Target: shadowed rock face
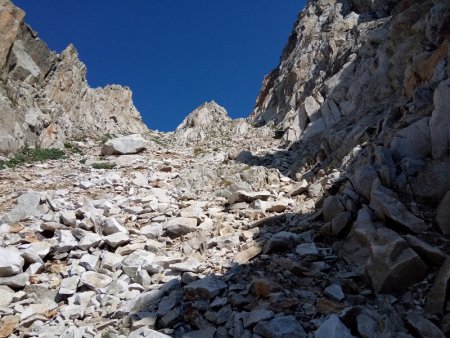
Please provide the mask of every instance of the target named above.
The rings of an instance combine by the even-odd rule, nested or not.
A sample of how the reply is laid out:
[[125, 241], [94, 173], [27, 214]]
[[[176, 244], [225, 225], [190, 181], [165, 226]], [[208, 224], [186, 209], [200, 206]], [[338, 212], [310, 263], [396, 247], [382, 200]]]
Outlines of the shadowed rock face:
[[61, 147], [66, 139], [77, 135], [115, 133], [141, 133], [147, 130], [133, 104], [131, 91], [125, 87], [115, 85], [94, 89], [89, 87], [86, 80], [86, 66], [79, 60], [75, 47], [71, 45], [59, 55], [50, 50], [24, 22], [24, 12], [16, 7], [9, 0], [1, 0], [0, 5], [0, 31], [2, 35], [0, 58], [0, 72], [2, 81], [0, 85], [0, 155], [8, 155], [25, 146]]

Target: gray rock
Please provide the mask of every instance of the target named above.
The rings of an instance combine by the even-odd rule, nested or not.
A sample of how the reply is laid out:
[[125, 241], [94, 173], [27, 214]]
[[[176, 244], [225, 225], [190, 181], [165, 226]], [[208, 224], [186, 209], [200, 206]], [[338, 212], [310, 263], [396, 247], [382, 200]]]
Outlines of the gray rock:
[[426, 301], [425, 310], [430, 313], [443, 315], [443, 314], [446, 297], [448, 293], [448, 284], [450, 280], [450, 258], [447, 258], [442, 266], [439, 271], [436, 277], [433, 285], [429, 291], [426, 297]]
[[300, 323], [296, 320], [294, 316], [281, 316], [273, 319], [269, 321], [262, 321], [257, 324], [253, 329], [254, 333], [258, 334], [266, 338], [292, 338], [290, 337], [306, 338], [307, 335]]
[[216, 277], [212, 275], [206, 277], [193, 282], [185, 286], [184, 289], [189, 296], [199, 299], [210, 299], [216, 296], [223, 290], [227, 288], [227, 284], [226, 284]]
[[76, 219], [75, 211], [71, 210], [65, 210], [60, 212], [61, 223], [68, 226], [75, 227], [77, 218]]
[[329, 297], [329, 298], [338, 302], [342, 301], [345, 297], [345, 296], [340, 285], [336, 284], [333, 284], [324, 289], [324, 292], [325, 296]]
[[450, 190], [445, 196], [439, 205], [437, 209], [436, 216], [436, 223], [439, 228], [444, 235], [446, 235], [450, 234]]
[[100, 244], [102, 240], [101, 236], [96, 233], [86, 232], [85, 231], [79, 240], [78, 246], [83, 250], [87, 250], [90, 248], [96, 247]]
[[160, 237], [163, 233], [163, 225], [158, 223], [152, 223], [141, 228], [140, 230], [141, 234], [147, 237], [148, 238], [155, 239]]
[[427, 267], [417, 254], [411, 249], [406, 241], [390, 229], [386, 228], [381, 228], [376, 231], [375, 240], [370, 244], [371, 256], [368, 261], [366, 267], [367, 272], [375, 291], [383, 293], [404, 290], [411, 285], [423, 279], [427, 274]]
[[62, 279], [58, 293], [61, 295], [71, 295], [75, 294], [77, 289], [80, 278], [81, 277], [74, 275], [76, 276], [73, 276]]
[[101, 260], [101, 268], [107, 269], [111, 271], [115, 271], [121, 264], [121, 263], [125, 257], [121, 255], [117, 254], [106, 251], [102, 253]]
[[88, 254], [84, 254], [80, 260], [79, 263], [79, 265], [83, 267], [87, 270], [94, 270], [98, 267], [99, 263], [99, 257], [95, 255]]
[[127, 229], [122, 225], [113, 217], [111, 216], [106, 219], [103, 226], [103, 232], [105, 235], [109, 235], [117, 233], [123, 233], [127, 234], [129, 233]]
[[245, 202], [250, 203], [256, 200], [266, 200], [271, 196], [270, 192], [266, 191], [252, 192], [248, 192], [243, 190], [239, 190], [234, 192], [228, 197], [228, 203], [231, 205], [236, 204], [234, 203]]
[[289, 196], [293, 197], [304, 193], [308, 191], [309, 184], [308, 183], [304, 178], [300, 183], [296, 185], [288, 192], [288, 196]]
[[3, 285], [8, 286], [12, 288], [23, 288], [29, 281], [29, 275], [26, 273], [20, 273], [20, 274], [8, 277], [0, 277], [0, 285]]
[[128, 256], [122, 261], [122, 269], [130, 278], [135, 278], [137, 270], [145, 264], [151, 264], [155, 256], [153, 253], [139, 249]]
[[249, 328], [262, 321], [269, 320], [273, 318], [275, 314], [271, 311], [267, 310], [254, 310], [250, 312], [243, 315], [243, 323], [245, 328]]
[[316, 331], [314, 335], [315, 338], [352, 338], [354, 337], [351, 333], [349, 329], [344, 325], [337, 315], [333, 315], [325, 321], [324, 321]]
[[74, 249], [78, 246], [78, 242], [70, 230], [59, 230], [59, 229], [55, 232], [58, 243], [56, 247], [56, 250], [61, 253], [70, 251]]
[[24, 264], [24, 260], [21, 255], [20, 251], [13, 247], [7, 248], [0, 248], [0, 277], [7, 277], [11, 276], [16, 275], [22, 272], [22, 269]]
[[299, 244], [296, 248], [295, 253], [301, 256], [306, 256], [310, 255], [313, 256], [317, 256], [319, 253], [316, 247], [315, 243], [301, 243], [303, 244]]
[[368, 200], [370, 200], [371, 191], [373, 182], [378, 176], [377, 172], [372, 165], [364, 165], [359, 167], [355, 170], [355, 174], [351, 177], [351, 181], [356, 192], [362, 196], [364, 196]]
[[330, 222], [334, 218], [346, 211], [345, 209], [345, 205], [344, 204], [339, 197], [340, 196], [329, 196], [324, 200], [323, 207], [323, 213], [325, 222]]
[[169, 220], [166, 224], [166, 230], [169, 235], [173, 237], [177, 237], [185, 235], [192, 232], [196, 230], [197, 224], [197, 219], [193, 218], [176, 217]]
[[442, 265], [447, 257], [447, 255], [438, 248], [427, 243], [411, 235], [408, 235], [404, 237], [408, 242], [411, 247], [424, 259], [438, 265]]
[[[391, 148], [394, 153], [394, 158], [398, 159], [407, 158], [407, 157], [415, 159], [426, 159], [431, 153], [431, 133], [429, 124], [430, 118], [426, 117], [397, 132], [391, 143]], [[422, 141], [417, 142], [418, 138]]]
[[12, 302], [14, 298], [14, 291], [10, 289], [11, 288], [5, 286], [1, 286], [0, 289], [0, 309], [8, 307]]
[[18, 199], [18, 204], [15, 208], [0, 219], [0, 223], [7, 223], [11, 224], [16, 223], [28, 217], [36, 216], [40, 216], [45, 213], [48, 209], [45, 205], [41, 205], [41, 200], [43, 196], [41, 193], [31, 191], [21, 195]]
[[113, 155], [134, 154], [138, 153], [147, 148], [149, 143], [139, 134], [133, 134], [108, 140], [103, 146], [101, 150], [102, 155]]
[[299, 235], [291, 232], [281, 231], [276, 233], [272, 236], [270, 238], [264, 246], [264, 253], [268, 253], [281, 251], [285, 251], [293, 248], [295, 244], [299, 241], [300, 237]]
[[390, 190], [382, 186], [379, 181], [375, 181], [372, 187], [370, 202], [370, 206], [378, 217], [384, 220], [387, 219], [394, 221], [410, 231], [416, 233], [420, 233], [426, 231], [427, 227], [424, 221], [415, 216], [400, 202], [395, 194]]
[[406, 316], [406, 323], [410, 331], [413, 335], [418, 337], [441, 338], [445, 337], [438, 327], [434, 325], [434, 324], [417, 313], [413, 312], [409, 312]]
[[126, 244], [130, 241], [130, 237], [125, 233], [119, 232], [112, 234], [104, 237], [104, 241], [113, 248], [117, 248], [118, 246], [122, 246]]
[[95, 291], [98, 291], [106, 288], [113, 280], [112, 278], [104, 274], [102, 274], [92, 271], [87, 271], [82, 273], [79, 284], [84, 285], [89, 288]]

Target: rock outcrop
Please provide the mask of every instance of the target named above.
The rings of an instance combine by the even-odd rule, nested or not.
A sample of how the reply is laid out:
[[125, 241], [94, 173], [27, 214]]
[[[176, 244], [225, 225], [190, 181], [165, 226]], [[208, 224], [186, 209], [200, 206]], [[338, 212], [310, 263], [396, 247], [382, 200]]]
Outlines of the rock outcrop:
[[70, 45], [60, 54], [53, 53], [30, 27], [24, 23], [24, 12], [15, 6], [8, 0], [0, 0], [0, 29], [2, 36], [0, 58], [0, 155], [8, 155], [26, 146], [53, 147], [61, 147], [66, 139], [87, 134], [98, 135], [110, 133], [141, 133], [147, 130], [141, 119], [140, 115], [133, 104], [130, 88], [115, 85], [94, 89], [89, 87], [86, 80], [86, 67], [79, 59], [74, 46]]
[[213, 139], [222, 139], [232, 138], [233, 136], [241, 136], [247, 133], [250, 127], [246, 120], [240, 119], [232, 120], [228, 115], [226, 109], [213, 101], [210, 102], [206, 102], [198, 107], [187, 116], [177, 128], [174, 134], [177, 144], [198, 144]]
[[[324, 0], [309, 2], [299, 17], [277, 68], [266, 77], [251, 118], [256, 125], [274, 121], [284, 132], [283, 138], [291, 144], [289, 155], [291, 159], [290, 171], [300, 177], [311, 177], [326, 169], [334, 168], [345, 174], [346, 178], [329, 187], [323, 204], [325, 218], [340, 235], [345, 247], [354, 246], [359, 240], [364, 252], [369, 247], [365, 263], [343, 250], [342, 255], [368, 272], [368, 277], [376, 291], [395, 291], [399, 286], [403, 289], [423, 278], [426, 273], [420, 259], [397, 234], [415, 233], [421, 236], [432, 233], [447, 232], [442, 209], [437, 205], [447, 203], [445, 197], [450, 189], [450, 181], [444, 172], [450, 172], [449, 112], [450, 82], [450, 3], [446, 1], [345, 1]], [[377, 225], [362, 224], [359, 213], [365, 205], [369, 206], [371, 217]], [[373, 272], [374, 261], [379, 265], [378, 271]], [[401, 269], [416, 272], [410, 276]], [[394, 230], [390, 236], [387, 228]], [[355, 219], [355, 225], [347, 227]]]

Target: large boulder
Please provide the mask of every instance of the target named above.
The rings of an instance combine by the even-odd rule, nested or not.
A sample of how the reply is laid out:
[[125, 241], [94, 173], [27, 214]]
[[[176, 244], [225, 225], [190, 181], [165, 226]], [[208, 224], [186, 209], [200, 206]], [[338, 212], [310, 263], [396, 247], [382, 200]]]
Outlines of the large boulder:
[[375, 237], [370, 247], [371, 255], [367, 263], [366, 268], [367, 274], [376, 293], [384, 293], [402, 291], [411, 285], [425, 278], [427, 274], [427, 266], [417, 254], [411, 249], [406, 241], [393, 231], [387, 228], [381, 228], [376, 231]]
[[125, 136], [116, 138], [108, 140], [103, 146], [101, 150], [101, 155], [113, 155], [134, 154], [138, 153], [147, 148], [150, 143], [144, 139], [140, 134], [132, 134]]

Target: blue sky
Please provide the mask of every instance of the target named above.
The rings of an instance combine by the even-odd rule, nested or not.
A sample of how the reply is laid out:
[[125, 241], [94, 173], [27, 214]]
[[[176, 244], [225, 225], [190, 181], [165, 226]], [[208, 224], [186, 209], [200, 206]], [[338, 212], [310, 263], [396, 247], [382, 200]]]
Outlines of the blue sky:
[[135, 104], [149, 127], [165, 131], [174, 130], [187, 114], [203, 102], [213, 100], [225, 107], [232, 118], [248, 116], [254, 105], [263, 77], [278, 64], [279, 58], [298, 14], [305, 4], [305, 0], [189, 0], [80, 0], [72, 1], [50, 0], [13, 0], [15, 4], [26, 11], [26, 21], [53, 50], [60, 52], [71, 42], [76, 46], [81, 60], [88, 66], [87, 79], [92, 88], [109, 84], [121, 84], [131, 87]]

